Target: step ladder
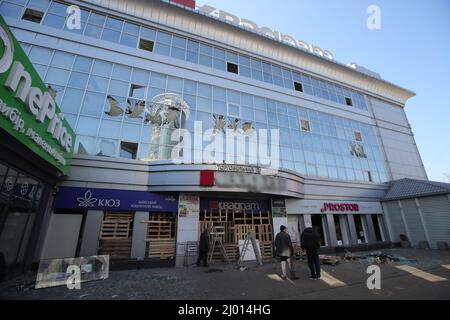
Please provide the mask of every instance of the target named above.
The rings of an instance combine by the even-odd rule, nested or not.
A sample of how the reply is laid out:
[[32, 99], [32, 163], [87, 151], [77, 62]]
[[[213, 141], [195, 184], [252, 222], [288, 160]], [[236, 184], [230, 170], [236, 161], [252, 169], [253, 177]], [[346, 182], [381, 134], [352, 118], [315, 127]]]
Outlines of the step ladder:
[[212, 232], [210, 233], [212, 238], [212, 245], [209, 252], [209, 256], [208, 260], [209, 264], [211, 262], [214, 255], [214, 251], [217, 245], [218, 247], [221, 251], [225, 262], [229, 262], [230, 260], [228, 256], [222, 241], [222, 238], [225, 234], [225, 227], [221, 226], [213, 226], [212, 228]]
[[261, 254], [257, 243], [256, 242], [256, 238], [255, 231], [251, 229], [247, 232], [242, 251], [239, 257], [238, 263], [238, 267], [243, 267], [244, 259], [246, 253], [248, 249], [248, 245], [249, 245], [251, 241], [253, 249], [253, 250], [257, 260], [257, 263], [261, 266], [263, 265], [262, 260]]

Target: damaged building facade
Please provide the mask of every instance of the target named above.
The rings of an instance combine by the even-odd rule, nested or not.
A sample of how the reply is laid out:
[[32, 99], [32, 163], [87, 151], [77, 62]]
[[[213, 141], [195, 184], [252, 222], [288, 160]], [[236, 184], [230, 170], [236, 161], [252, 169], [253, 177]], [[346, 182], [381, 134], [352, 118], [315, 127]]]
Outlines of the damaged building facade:
[[[239, 241], [244, 239], [249, 228], [255, 229], [263, 257], [273, 256], [272, 240], [282, 224], [287, 225], [292, 238], [297, 241], [306, 224], [310, 223], [320, 231], [324, 248], [332, 252], [338, 247], [359, 247], [380, 246], [396, 241], [381, 202], [389, 186], [386, 182], [403, 178], [427, 180], [426, 174], [404, 111], [405, 104], [414, 93], [381, 79], [378, 75], [335, 62], [330, 52], [311, 45], [294, 46], [281, 39], [275, 39], [218, 15], [193, 8], [191, 1], [174, 2], [151, 0], [93, 0], [87, 1], [24, 0], [18, 1], [0, 0], [0, 11], [44, 81], [54, 89], [58, 104], [77, 135], [71, 172], [59, 186], [52, 205], [45, 240], [40, 243], [35, 259], [110, 254], [112, 259], [141, 259], [179, 266], [195, 258], [195, 244], [202, 229], [218, 226], [225, 230], [222, 240], [229, 255], [236, 256]], [[275, 175], [265, 175], [259, 165], [194, 163], [175, 164], [170, 159], [175, 143], [170, 138], [176, 129], [185, 129], [193, 133], [198, 120], [204, 129], [261, 130], [279, 129], [279, 169]], [[80, 7], [81, 25], [73, 27], [67, 20], [72, 19], [70, 5]]]

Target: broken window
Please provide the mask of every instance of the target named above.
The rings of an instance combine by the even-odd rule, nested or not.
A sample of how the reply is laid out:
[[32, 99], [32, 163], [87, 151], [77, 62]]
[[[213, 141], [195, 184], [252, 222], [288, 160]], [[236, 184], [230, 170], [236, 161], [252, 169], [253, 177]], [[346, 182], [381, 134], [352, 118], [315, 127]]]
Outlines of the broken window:
[[151, 52], [153, 52], [154, 46], [154, 42], [150, 40], [145, 40], [147, 39], [140, 38], [139, 43], [139, 49], [145, 50]]
[[238, 65], [230, 62], [228, 62], [227, 65], [227, 71], [233, 73], [238, 74]]
[[303, 131], [310, 132], [310, 125], [308, 120], [304, 119], [300, 119], [301, 125], [301, 130]]
[[345, 97], [345, 101], [346, 105], [351, 106], [353, 106], [352, 99], [348, 97]]
[[130, 159], [136, 159], [137, 154], [138, 144], [137, 143], [127, 142], [121, 142], [120, 147], [120, 157]]
[[22, 19], [37, 23], [40, 23], [43, 17], [44, 14], [45, 13], [40, 11], [28, 8], [27, 8], [24, 13]]
[[296, 82], [294, 82], [294, 89], [297, 91], [303, 92], [303, 87], [302, 83]]

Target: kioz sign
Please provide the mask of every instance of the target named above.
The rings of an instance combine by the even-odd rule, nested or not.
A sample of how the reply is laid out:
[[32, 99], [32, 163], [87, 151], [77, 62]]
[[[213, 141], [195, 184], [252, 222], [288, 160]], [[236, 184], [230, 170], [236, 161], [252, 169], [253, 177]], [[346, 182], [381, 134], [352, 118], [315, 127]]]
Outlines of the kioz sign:
[[0, 126], [12, 136], [55, 167], [64, 174], [69, 174], [75, 137], [74, 132], [61, 112], [54, 99], [17, 41], [11, 32], [3, 18], [0, 15]]
[[87, 210], [130, 211], [172, 212], [178, 212], [178, 195], [157, 193], [141, 191], [118, 190], [108, 189], [69, 187], [60, 187], [56, 196], [55, 205], [55, 209], [83, 209]]
[[309, 44], [301, 40], [295, 40], [292, 36], [284, 34], [278, 31], [271, 29], [267, 27], [260, 27], [254, 22], [250, 20], [238, 17], [234, 15], [224, 11], [207, 5], [204, 5], [196, 9], [201, 13], [222, 19], [227, 21], [233, 24], [247, 28], [255, 32], [268, 37], [275, 40], [312, 53], [331, 60], [335, 60], [333, 54], [328, 50], [322, 50], [320, 47]]

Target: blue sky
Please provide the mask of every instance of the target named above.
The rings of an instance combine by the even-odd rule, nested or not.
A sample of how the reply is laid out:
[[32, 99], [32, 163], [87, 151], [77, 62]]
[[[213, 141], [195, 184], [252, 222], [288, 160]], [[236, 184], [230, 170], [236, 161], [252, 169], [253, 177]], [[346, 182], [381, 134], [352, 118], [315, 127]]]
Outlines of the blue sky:
[[[450, 182], [450, 86], [450, 0], [432, 0], [428, 1], [414, 0], [308, 0], [284, 0], [280, 1], [258, 0], [197, 0], [197, 5], [207, 4], [244, 18], [250, 19], [260, 26], [266, 26], [331, 51], [338, 62], [346, 63], [355, 62], [380, 74], [385, 79], [417, 93], [416, 97], [409, 100], [406, 105], [406, 112], [430, 180]], [[378, 5], [381, 10], [381, 30], [369, 30], [366, 26], [367, 15], [366, 10], [369, 5]]]

